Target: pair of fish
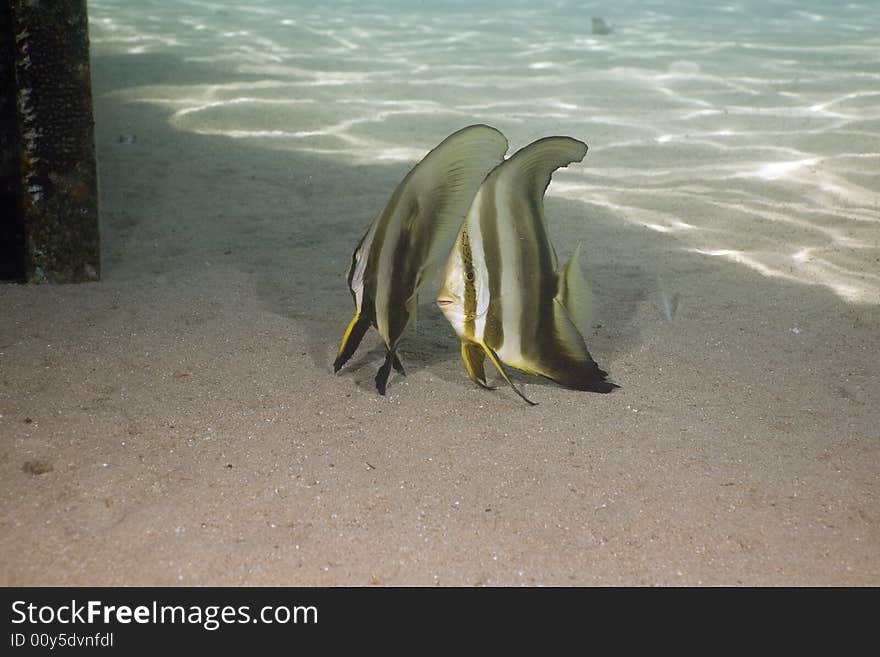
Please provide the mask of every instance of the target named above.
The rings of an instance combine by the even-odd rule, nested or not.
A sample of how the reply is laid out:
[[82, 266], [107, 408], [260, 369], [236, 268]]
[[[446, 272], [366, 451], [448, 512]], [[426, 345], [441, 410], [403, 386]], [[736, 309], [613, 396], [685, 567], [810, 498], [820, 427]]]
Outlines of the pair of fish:
[[436, 303], [461, 339], [461, 353], [470, 379], [489, 389], [483, 365], [487, 356], [502, 376], [525, 401], [532, 403], [510, 380], [505, 365], [545, 377], [575, 389], [607, 393], [617, 387], [594, 362], [584, 342], [589, 294], [578, 264], [579, 245], [565, 267], [559, 268], [544, 218], [543, 197], [554, 170], [582, 160], [588, 146], [570, 137], [548, 137], [531, 143], [506, 160], [507, 140], [500, 132], [486, 125], [473, 125], [452, 134], [416, 165], [398, 186], [353, 253], [348, 282], [357, 309], [345, 333], [334, 364], [335, 372], [352, 356], [370, 325], [376, 327], [386, 346], [386, 358], [375, 379], [378, 391], [384, 395], [391, 368], [405, 373], [396, 351], [402, 334], [415, 317], [419, 291], [433, 277], [448, 252], [442, 288]]

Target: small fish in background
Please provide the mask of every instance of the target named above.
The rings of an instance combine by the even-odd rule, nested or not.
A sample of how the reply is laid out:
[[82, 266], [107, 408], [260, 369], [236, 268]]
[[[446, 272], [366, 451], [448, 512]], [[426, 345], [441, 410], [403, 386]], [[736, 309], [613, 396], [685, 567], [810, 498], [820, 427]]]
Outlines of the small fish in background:
[[415, 319], [420, 288], [431, 280], [448, 252], [473, 197], [486, 175], [504, 159], [508, 144], [502, 133], [489, 126], [479, 124], [466, 127], [452, 134], [425, 156], [407, 175], [394, 191], [384, 208], [369, 227], [353, 253], [347, 281], [356, 306], [355, 314], [344, 334], [333, 366], [336, 373], [351, 358], [371, 325], [377, 329], [386, 346], [386, 357], [375, 378], [377, 391], [384, 396], [392, 365], [400, 374], [406, 374], [397, 354], [398, 344], [407, 326]]
[[590, 355], [583, 339], [588, 330], [589, 293], [579, 267], [580, 244], [561, 270], [548, 235], [542, 199], [555, 169], [583, 160], [588, 146], [569, 137], [545, 137], [523, 148], [490, 173], [475, 196], [448, 260], [437, 304], [461, 339], [461, 354], [470, 379], [488, 389], [483, 363], [487, 355], [507, 383], [529, 404], [534, 404], [509, 379], [504, 364], [529, 373], [541, 375], [569, 388], [605, 393], [619, 387], [606, 380], [607, 373], [599, 368]]
[[664, 316], [669, 323], [673, 321], [677, 311], [680, 297], [679, 293], [670, 294], [668, 285], [663, 277], [658, 275], [657, 279], [658, 291], [658, 295], [660, 306]]
[[602, 18], [598, 17], [591, 17], [592, 25], [592, 33], [598, 35], [609, 35], [612, 31], [612, 27], [607, 24]]

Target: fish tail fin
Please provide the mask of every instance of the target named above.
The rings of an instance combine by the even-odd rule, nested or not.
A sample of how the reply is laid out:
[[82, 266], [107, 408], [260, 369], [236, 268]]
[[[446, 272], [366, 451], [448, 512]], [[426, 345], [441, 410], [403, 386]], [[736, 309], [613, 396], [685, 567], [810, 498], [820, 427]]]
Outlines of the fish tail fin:
[[558, 283], [556, 299], [564, 306], [570, 318], [580, 333], [582, 337], [588, 334], [593, 320], [593, 310], [595, 306], [595, 299], [591, 289], [581, 272], [579, 260], [581, 245], [580, 241], [568, 261], [558, 273]]
[[356, 350], [370, 325], [370, 321], [364, 314], [357, 312], [349, 324], [344, 334], [334, 362], [334, 372], [338, 372], [345, 363], [349, 360]]
[[465, 341], [461, 341], [461, 356], [466, 368], [470, 379], [485, 389], [495, 389], [487, 384], [484, 368], [485, 353], [481, 346], [471, 342]]
[[503, 378], [524, 401], [533, 406], [538, 404], [529, 399], [513, 384], [496, 353], [490, 348], [482, 344], [483, 349]]

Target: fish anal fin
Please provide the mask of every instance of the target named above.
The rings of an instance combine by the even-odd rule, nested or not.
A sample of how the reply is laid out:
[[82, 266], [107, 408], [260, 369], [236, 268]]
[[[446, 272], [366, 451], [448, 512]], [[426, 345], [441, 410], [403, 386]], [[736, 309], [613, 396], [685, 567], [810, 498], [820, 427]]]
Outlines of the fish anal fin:
[[558, 282], [556, 300], [564, 306], [569, 317], [582, 336], [588, 335], [593, 318], [594, 298], [589, 285], [582, 275], [579, 262], [581, 244], [579, 242], [568, 261], [558, 272]]
[[554, 332], [542, 346], [539, 359], [528, 366], [528, 371], [541, 375], [569, 388], [604, 393], [610, 392], [618, 386], [606, 380], [607, 373], [600, 368], [592, 358], [579, 332], [569, 317], [565, 308], [558, 300], [554, 300]]
[[533, 406], [537, 404], [526, 397], [513, 383], [510, 379], [503, 365], [495, 352], [490, 348], [484, 345], [481, 346], [503, 378], [524, 401]]
[[352, 356], [361, 342], [371, 323], [369, 319], [363, 313], [356, 313], [350, 322], [344, 334], [334, 362], [334, 372], [338, 372], [341, 368]]

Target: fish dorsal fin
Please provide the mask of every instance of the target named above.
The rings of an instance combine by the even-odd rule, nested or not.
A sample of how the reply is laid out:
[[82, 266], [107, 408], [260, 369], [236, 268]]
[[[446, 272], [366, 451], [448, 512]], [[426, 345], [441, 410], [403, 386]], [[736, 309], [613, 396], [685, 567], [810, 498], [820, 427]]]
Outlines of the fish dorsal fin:
[[555, 170], [583, 160], [588, 150], [587, 144], [570, 137], [552, 136], [540, 139], [519, 150], [497, 170], [499, 176], [504, 176], [511, 187], [529, 195], [533, 198], [541, 199]]
[[419, 264], [414, 292], [433, 278], [439, 266], [448, 253], [472, 200], [480, 185], [491, 170], [503, 161], [508, 145], [504, 135], [490, 126], [478, 124], [461, 129], [449, 136], [429, 153], [410, 173], [407, 183], [412, 202], [417, 205], [418, 211], [412, 213], [406, 230], [412, 256], [418, 259]]
[[556, 299], [563, 305], [573, 323], [582, 336], [588, 336], [593, 317], [594, 297], [589, 285], [584, 278], [581, 272], [579, 260], [581, 246], [580, 241], [568, 261], [558, 272], [558, 283]]

